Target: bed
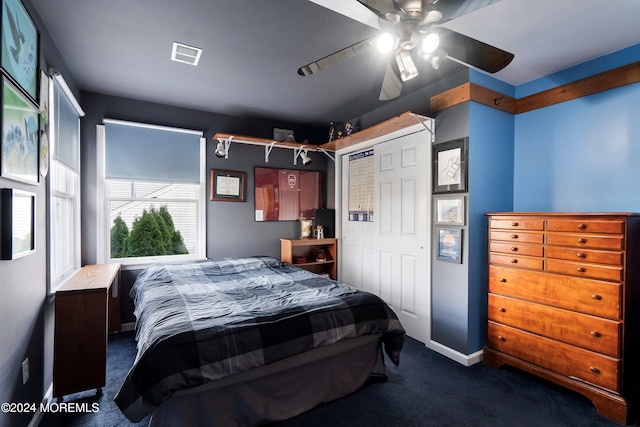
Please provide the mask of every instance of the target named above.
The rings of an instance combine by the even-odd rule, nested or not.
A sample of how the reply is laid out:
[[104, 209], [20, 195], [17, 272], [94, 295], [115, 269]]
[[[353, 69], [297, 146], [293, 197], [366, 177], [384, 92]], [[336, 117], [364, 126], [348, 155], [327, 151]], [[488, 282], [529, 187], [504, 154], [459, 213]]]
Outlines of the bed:
[[385, 354], [397, 366], [406, 333], [393, 311], [379, 297], [268, 257], [250, 257], [151, 265], [139, 275], [130, 293], [135, 303], [137, 356], [114, 401], [127, 418], [136, 423], [152, 412], [150, 426], [191, 425], [257, 425], [291, 418], [316, 406], [355, 392], [372, 376], [386, 376]]

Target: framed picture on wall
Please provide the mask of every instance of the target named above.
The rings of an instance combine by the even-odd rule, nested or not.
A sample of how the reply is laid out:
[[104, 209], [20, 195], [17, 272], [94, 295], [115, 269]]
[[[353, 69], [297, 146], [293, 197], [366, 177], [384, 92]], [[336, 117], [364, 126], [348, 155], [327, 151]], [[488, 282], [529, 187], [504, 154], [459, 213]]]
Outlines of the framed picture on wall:
[[438, 239], [438, 246], [437, 259], [455, 263], [462, 263], [463, 230], [458, 228], [439, 227], [435, 229]]
[[1, 40], [2, 60], [1, 64], [2, 68], [20, 87], [28, 96], [33, 103], [37, 105], [38, 101], [38, 84], [40, 79], [39, 68], [39, 32], [20, 0], [2, 0], [2, 29]]
[[436, 195], [434, 198], [434, 210], [435, 224], [440, 225], [454, 225], [461, 226], [465, 225], [465, 195]]
[[210, 200], [217, 201], [226, 201], [245, 202], [245, 189], [246, 185], [245, 180], [245, 173], [243, 172], [230, 171], [211, 169], [210, 176]]
[[16, 180], [32, 184], [38, 184], [39, 180], [39, 117], [37, 109], [27, 98], [7, 77], [2, 75], [2, 120], [0, 124], [1, 136], [0, 173], [2, 177]]
[[0, 189], [0, 213], [1, 217], [0, 226], [0, 259], [9, 260], [25, 256], [31, 253], [35, 252], [35, 193], [9, 188]]
[[433, 146], [433, 154], [432, 158], [433, 164], [432, 168], [433, 174], [433, 193], [440, 193], [463, 192], [467, 192], [467, 176], [468, 164], [467, 160], [468, 150], [468, 137], [441, 143]]

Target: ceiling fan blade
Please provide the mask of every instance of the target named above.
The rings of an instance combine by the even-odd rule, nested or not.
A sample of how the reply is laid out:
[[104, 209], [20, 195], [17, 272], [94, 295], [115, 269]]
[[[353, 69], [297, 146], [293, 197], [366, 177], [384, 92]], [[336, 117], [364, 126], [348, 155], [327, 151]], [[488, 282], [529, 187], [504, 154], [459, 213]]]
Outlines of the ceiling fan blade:
[[441, 0], [436, 3], [434, 8], [442, 12], [443, 16], [441, 23], [454, 19], [500, 1], [501, 0]]
[[494, 73], [503, 69], [513, 60], [514, 55], [511, 53], [464, 35], [448, 29], [440, 27], [437, 30], [440, 36], [441, 42], [440, 47], [444, 49], [451, 58], [490, 73]]
[[392, 65], [390, 60], [386, 69], [379, 98], [379, 100], [384, 101], [396, 98], [400, 95], [402, 88], [402, 82], [398, 74]]
[[380, 19], [386, 19], [385, 16], [387, 12], [394, 11], [396, 10], [396, 8], [394, 0], [356, 0], [377, 15]]
[[297, 73], [302, 76], [308, 76], [316, 73], [328, 67], [371, 48], [377, 36], [359, 42], [331, 54], [301, 67], [297, 71]]

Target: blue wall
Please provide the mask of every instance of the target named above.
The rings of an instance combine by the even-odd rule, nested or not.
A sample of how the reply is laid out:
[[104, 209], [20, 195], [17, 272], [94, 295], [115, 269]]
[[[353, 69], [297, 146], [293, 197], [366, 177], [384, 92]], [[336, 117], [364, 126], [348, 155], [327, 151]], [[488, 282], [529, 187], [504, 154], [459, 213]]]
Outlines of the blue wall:
[[[515, 116], [514, 149], [514, 211], [574, 211], [581, 212], [614, 211], [640, 211], [640, 199], [636, 190], [640, 187], [640, 107], [640, 83], [635, 83], [604, 92], [521, 114]], [[585, 76], [597, 74], [603, 71], [640, 60], [640, 45], [632, 47], [516, 88], [516, 93], [528, 93], [531, 88], [544, 89], [549, 87], [550, 82], [557, 86]]]

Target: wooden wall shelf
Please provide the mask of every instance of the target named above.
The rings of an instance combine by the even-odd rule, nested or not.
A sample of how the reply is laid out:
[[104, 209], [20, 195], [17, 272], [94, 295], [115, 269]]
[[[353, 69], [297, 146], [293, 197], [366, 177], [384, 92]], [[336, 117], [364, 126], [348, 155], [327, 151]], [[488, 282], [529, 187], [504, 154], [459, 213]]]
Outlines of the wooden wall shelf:
[[407, 127], [413, 125], [427, 121], [430, 118], [408, 111], [407, 112], [345, 137], [326, 143], [320, 145], [291, 142], [279, 142], [272, 139], [256, 137], [236, 135], [227, 133], [216, 133], [213, 137], [213, 141], [226, 141], [231, 140], [232, 143], [236, 143], [278, 148], [297, 149], [303, 148], [313, 151], [333, 152], [339, 150], [370, 140], [374, 137], [387, 134]]

